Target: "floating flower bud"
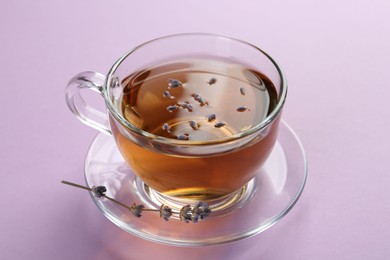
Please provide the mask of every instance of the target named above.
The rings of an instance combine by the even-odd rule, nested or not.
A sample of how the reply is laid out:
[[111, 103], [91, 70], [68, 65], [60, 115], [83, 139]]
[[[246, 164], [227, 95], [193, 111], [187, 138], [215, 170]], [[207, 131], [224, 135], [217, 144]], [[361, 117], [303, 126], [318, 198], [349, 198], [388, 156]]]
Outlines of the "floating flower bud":
[[189, 140], [189, 135], [188, 134], [185, 134], [177, 136], [177, 139], [180, 140]]
[[168, 87], [169, 89], [176, 88], [182, 86], [182, 84], [179, 80], [173, 79], [168, 79]]
[[180, 220], [185, 222], [186, 223], [187, 223], [192, 220], [191, 215], [191, 206], [189, 205], [187, 205], [183, 207], [180, 211]]
[[172, 209], [169, 207], [165, 205], [161, 205], [160, 208], [160, 218], [162, 218], [166, 221], [168, 221], [172, 214]]
[[218, 122], [220, 123], [216, 123], [214, 126], [214, 127], [219, 128], [220, 128], [226, 125], [224, 122]]
[[199, 94], [194, 94], [191, 96], [193, 96], [195, 100], [199, 102], [201, 106], [208, 105], [208, 102], [203, 99]]
[[217, 79], [213, 77], [213, 78], [210, 79], [208, 83], [210, 85], [212, 85], [216, 83], [217, 81]]
[[163, 130], [167, 132], [170, 132], [171, 128], [168, 123], [164, 123], [162, 127]]
[[245, 95], [246, 93], [245, 88], [241, 87], [240, 90], [241, 95]]
[[208, 122], [211, 122], [215, 120], [216, 119], [216, 115], [215, 114], [211, 114], [208, 118]]
[[193, 111], [193, 106], [190, 104], [184, 104], [186, 105], [182, 107], [186, 108], [189, 112], [191, 112]]
[[174, 99], [175, 97], [171, 95], [169, 91], [164, 91], [163, 93], [163, 97], [167, 98]]
[[192, 129], [197, 130], [198, 130], [200, 126], [199, 123], [198, 123], [193, 120], [192, 120], [190, 121], [189, 122], [189, 123], [192, 128]]
[[106, 195], [104, 194], [107, 190], [105, 186], [96, 186], [98, 187], [93, 186], [91, 189], [94, 195], [98, 198], [104, 197]]
[[167, 109], [169, 112], [173, 112], [174, 110], [178, 109], [178, 106], [176, 105], [170, 105], [172, 106], [168, 106]]
[[199, 98], [198, 102], [199, 102], [201, 106], [208, 105], [208, 102], [203, 99], [204, 98]]
[[188, 110], [190, 112], [194, 111], [193, 110], [193, 106], [187, 102], [183, 103], [178, 103], [177, 105], [183, 108]]
[[242, 107], [238, 107], [236, 111], [241, 112], [250, 111], [248, 107], [244, 106], [240, 106]]
[[137, 217], [141, 217], [142, 216], [141, 214], [144, 207], [144, 205], [140, 204], [141, 205], [137, 205], [136, 203], [133, 203], [133, 204], [130, 208], [131, 213], [135, 216]]

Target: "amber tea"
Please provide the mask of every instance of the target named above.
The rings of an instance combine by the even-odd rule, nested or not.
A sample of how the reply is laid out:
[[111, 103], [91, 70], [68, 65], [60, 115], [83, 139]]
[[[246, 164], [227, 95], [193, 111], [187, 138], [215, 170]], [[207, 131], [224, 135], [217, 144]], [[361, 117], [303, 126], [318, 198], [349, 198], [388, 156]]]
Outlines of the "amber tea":
[[[241, 133], [259, 124], [273, 111], [278, 101], [278, 94], [272, 82], [263, 74], [233, 61], [204, 58], [191, 58], [167, 62], [132, 74], [121, 81], [124, 86], [121, 101], [122, 115], [131, 124], [158, 137], [188, 142], [188, 149], [212, 141], [223, 143], [227, 137]], [[230, 194], [252, 179], [257, 170], [264, 162], [271, 151], [276, 139], [278, 123], [272, 123], [266, 134], [259, 135], [243, 145], [227, 151], [192, 155], [167, 153], [162, 145], [152, 147], [131, 141], [113, 122], [111, 128], [122, 154], [135, 172], [146, 184], [162, 194], [206, 201], [215, 198]], [[210, 149], [206, 144], [204, 149]]]

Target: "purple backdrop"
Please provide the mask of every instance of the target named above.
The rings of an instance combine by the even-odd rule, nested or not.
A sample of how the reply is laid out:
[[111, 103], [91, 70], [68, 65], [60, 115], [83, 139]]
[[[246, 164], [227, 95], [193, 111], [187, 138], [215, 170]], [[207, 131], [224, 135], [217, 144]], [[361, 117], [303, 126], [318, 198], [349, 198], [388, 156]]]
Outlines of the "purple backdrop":
[[[390, 87], [387, 79], [390, 74], [390, 0], [356, 1], [310, 1], [306, 0], [288, 1], [172, 1], [71, 1], [0, 1], [0, 67], [2, 92], [0, 96], [1, 119], [0, 172], [1, 193], [0, 200], [0, 251], [3, 259], [150, 259], [156, 255], [161, 259], [300, 259], [385, 259], [390, 257], [390, 201], [390, 118], [389, 107]], [[147, 242], [126, 233], [107, 220], [95, 206], [86, 192], [70, 188], [59, 183], [64, 179], [84, 184], [83, 165], [88, 146], [98, 132], [78, 122], [68, 109], [64, 100], [64, 89], [69, 79], [79, 72], [89, 70], [106, 73], [115, 60], [132, 47], [156, 37], [181, 32], [210, 32], [243, 39], [261, 47], [273, 56], [282, 66], [289, 82], [289, 94], [283, 117], [296, 131], [306, 148], [309, 161], [309, 176], [305, 191], [297, 204], [287, 216], [270, 229], [254, 237], [230, 244], [204, 248], [179, 248]]]

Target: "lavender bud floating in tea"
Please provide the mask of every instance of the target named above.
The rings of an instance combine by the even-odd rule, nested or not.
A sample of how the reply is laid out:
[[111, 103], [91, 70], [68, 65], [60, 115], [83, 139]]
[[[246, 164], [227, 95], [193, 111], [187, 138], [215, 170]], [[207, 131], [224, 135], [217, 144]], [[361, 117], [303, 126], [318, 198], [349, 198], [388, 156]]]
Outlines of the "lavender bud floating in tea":
[[200, 126], [199, 123], [198, 123], [193, 120], [192, 120], [188, 122], [191, 124], [189, 125], [193, 128], [191, 129], [198, 130]]
[[164, 123], [162, 127], [163, 130], [167, 132], [170, 132], [171, 128], [168, 123]]
[[238, 107], [236, 110], [236, 111], [241, 112], [250, 111], [248, 107], [244, 106], [240, 106], [242, 107]]
[[185, 134], [177, 136], [177, 139], [180, 140], [189, 140], [189, 134]]
[[216, 115], [215, 114], [211, 114], [208, 118], [208, 122], [211, 122], [215, 120], [216, 119]]
[[170, 105], [172, 106], [168, 106], [167, 109], [169, 112], [172, 112], [178, 109], [178, 106], [176, 105]]
[[175, 97], [171, 95], [169, 91], [164, 91], [163, 93], [163, 97], [167, 98], [174, 99]]
[[190, 112], [194, 111], [193, 110], [193, 106], [187, 102], [183, 103], [178, 103], [177, 105], [183, 108], [188, 110]]
[[210, 79], [208, 83], [210, 85], [212, 85], [216, 83], [217, 81], [217, 79], [213, 77], [213, 78]]
[[162, 204], [158, 209], [154, 209], [146, 208], [143, 204], [139, 204], [133, 203], [130, 207], [120, 202], [115, 199], [108, 196], [105, 193], [107, 190], [105, 186], [94, 186], [91, 188], [70, 182], [66, 181], [61, 181], [61, 183], [82, 189], [87, 190], [92, 192], [96, 198], [104, 198], [114, 203], [127, 209], [136, 217], [141, 218], [143, 212], [158, 212], [160, 216], [163, 220], [168, 221], [172, 215], [178, 215], [179, 219], [184, 222], [187, 223], [191, 222], [196, 223], [200, 220], [204, 220], [208, 216], [211, 214], [208, 204], [201, 201], [198, 202], [193, 208], [189, 205], [184, 206], [179, 212], [174, 212], [169, 206]]
[[168, 79], [168, 88], [171, 89], [179, 87], [183, 86], [182, 85], [182, 84], [179, 80], [173, 79]]
[[193, 96], [195, 100], [199, 102], [201, 106], [208, 105], [208, 103], [198, 94], [194, 94], [191, 96]]
[[220, 123], [216, 123], [214, 126], [214, 127], [219, 128], [220, 128], [226, 125], [227, 124], [223, 122], [219, 122]]

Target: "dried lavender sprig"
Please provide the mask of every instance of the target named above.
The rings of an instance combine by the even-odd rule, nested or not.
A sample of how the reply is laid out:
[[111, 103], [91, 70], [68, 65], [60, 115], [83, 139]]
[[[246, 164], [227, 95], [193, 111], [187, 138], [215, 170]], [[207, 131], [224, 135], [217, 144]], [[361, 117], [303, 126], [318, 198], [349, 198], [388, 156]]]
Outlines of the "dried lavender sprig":
[[61, 181], [61, 183], [65, 184], [90, 191], [92, 191], [95, 196], [99, 198], [103, 197], [129, 210], [134, 216], [138, 217], [142, 217], [142, 212], [146, 211], [159, 212], [160, 214], [160, 218], [163, 218], [166, 222], [174, 214], [178, 214], [181, 221], [188, 223], [191, 221], [194, 223], [197, 223], [199, 219], [204, 220], [207, 216], [211, 214], [208, 204], [200, 201], [192, 209], [190, 205], [185, 206], [178, 212], [174, 212], [170, 207], [165, 205], [161, 205], [159, 209], [151, 209], [147, 208], [143, 205], [134, 203], [130, 207], [104, 194], [107, 191], [105, 186], [94, 186], [91, 188], [70, 182], [66, 181]]

